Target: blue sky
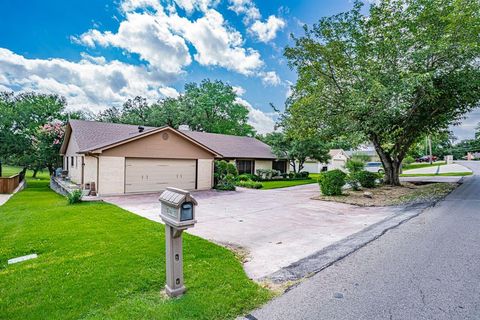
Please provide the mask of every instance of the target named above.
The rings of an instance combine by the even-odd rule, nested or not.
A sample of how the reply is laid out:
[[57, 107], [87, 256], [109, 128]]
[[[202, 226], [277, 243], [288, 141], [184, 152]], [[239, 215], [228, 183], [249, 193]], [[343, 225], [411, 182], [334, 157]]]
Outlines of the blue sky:
[[[283, 56], [283, 48], [290, 43], [290, 34], [302, 34], [301, 25], [314, 23], [321, 17], [349, 10], [353, 4], [348, 0], [301, 1], [209, 0], [150, 0], [28, 1], [2, 0], [0, 15], [0, 90], [32, 90], [58, 93], [65, 96], [71, 109], [86, 108], [97, 111], [111, 105], [120, 105], [127, 99], [136, 95], [144, 96], [153, 101], [165, 96], [174, 96], [182, 92], [185, 82], [198, 82], [205, 78], [224, 80], [236, 88], [241, 100], [251, 111], [251, 122], [261, 134], [273, 128], [274, 118], [269, 104], [273, 103], [282, 109], [291, 83], [295, 82], [295, 73], [289, 69]], [[460, 137], [468, 136], [477, 118], [475, 114], [456, 132]]]

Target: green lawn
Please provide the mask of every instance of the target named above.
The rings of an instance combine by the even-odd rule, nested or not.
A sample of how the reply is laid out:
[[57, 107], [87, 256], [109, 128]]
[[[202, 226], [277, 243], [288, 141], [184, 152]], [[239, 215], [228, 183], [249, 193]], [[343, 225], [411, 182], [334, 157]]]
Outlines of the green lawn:
[[435, 167], [439, 166], [446, 165], [446, 162], [444, 161], [437, 161], [432, 164], [428, 163], [413, 163], [406, 165], [408, 164], [403, 165], [402, 169], [405, 170], [416, 169], [420, 168]]
[[[66, 199], [49, 190], [47, 177], [41, 174], [42, 180], [29, 179], [27, 189], [13, 196], [0, 210], [0, 318], [5, 319], [218, 319], [233, 318], [262, 304], [272, 297], [272, 293], [249, 280], [232, 252], [205, 240], [186, 234], [184, 238], [184, 259], [186, 295], [178, 299], [167, 299], [161, 293], [165, 283], [165, 251], [164, 226], [140, 217], [109, 204], [87, 202], [76, 205], [67, 205]], [[7, 259], [37, 252], [37, 259], [7, 266]]]
[[404, 177], [419, 177], [438, 176], [467, 176], [472, 175], [472, 172], [449, 172], [451, 173], [446, 173], [432, 174], [434, 173], [428, 174], [402, 174], [399, 176]]
[[18, 167], [6, 165], [2, 165], [2, 177], [9, 177], [13, 175], [17, 174], [23, 169], [20, 167]]
[[275, 181], [276, 180], [270, 181], [263, 181], [261, 182], [263, 186], [262, 189], [263, 190], [282, 188], [308, 184], [317, 183], [318, 181], [319, 174], [318, 174], [313, 173], [308, 176], [312, 179], [297, 180], [293, 180]]

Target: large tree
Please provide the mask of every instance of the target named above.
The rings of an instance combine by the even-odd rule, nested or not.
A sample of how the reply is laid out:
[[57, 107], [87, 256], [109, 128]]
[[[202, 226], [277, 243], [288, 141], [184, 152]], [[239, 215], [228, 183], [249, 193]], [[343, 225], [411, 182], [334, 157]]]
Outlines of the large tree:
[[[47, 166], [51, 168], [54, 162], [50, 156], [47, 157], [43, 152], [47, 148], [45, 143], [47, 143], [42, 129], [45, 124], [54, 122], [56, 120], [62, 119], [66, 102], [64, 98], [57, 95], [29, 92], [17, 94], [4, 92], [0, 92], [0, 154], [1, 160], [14, 164], [33, 169], [43, 168]], [[57, 151], [53, 157], [59, 157]]]
[[233, 87], [218, 80], [212, 81], [207, 79], [202, 81], [199, 85], [195, 83], [190, 83], [185, 86], [185, 92], [182, 98], [186, 114], [186, 121], [192, 130], [202, 131], [243, 136], [253, 136], [255, 132], [252, 126], [248, 124], [248, 120], [249, 110], [242, 104], [238, 101], [236, 92]]
[[402, 161], [409, 149], [421, 136], [443, 130], [460, 120], [463, 115], [477, 106], [480, 98], [480, 4], [477, 0], [385, 0], [370, 6], [368, 15], [362, 14], [362, 3], [358, 0], [351, 11], [322, 19], [311, 28], [305, 27], [305, 35], [294, 39], [295, 44], [284, 51], [290, 66], [298, 72], [298, 79], [288, 103], [284, 121], [303, 132], [302, 136], [316, 134], [318, 130], [333, 135], [347, 133], [351, 136], [372, 142], [385, 168], [386, 175], [385, 180], [390, 185], [400, 185], [399, 172]]
[[296, 138], [291, 137], [287, 134], [280, 132], [274, 132], [265, 135], [262, 140], [271, 146], [273, 152], [278, 159], [286, 158], [294, 173], [300, 172], [304, 169], [304, 164], [307, 159], [313, 159], [325, 163], [330, 159], [328, 146], [318, 137]]

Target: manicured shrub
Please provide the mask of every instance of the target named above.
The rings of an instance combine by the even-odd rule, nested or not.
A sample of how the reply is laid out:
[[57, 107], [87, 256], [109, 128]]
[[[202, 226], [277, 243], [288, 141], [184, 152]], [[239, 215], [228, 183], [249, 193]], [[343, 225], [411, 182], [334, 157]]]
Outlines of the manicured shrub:
[[403, 161], [403, 164], [407, 165], [411, 164], [415, 162], [415, 159], [411, 156], [406, 156]]
[[348, 184], [351, 186], [352, 190], [356, 191], [360, 190], [360, 184], [358, 179], [357, 172], [353, 172], [349, 174], [348, 173], [347, 180], [346, 178]]
[[300, 174], [301, 177], [306, 179], [307, 178], [309, 177], [309, 172], [305, 171], [301, 171]]
[[241, 181], [237, 182], [237, 186], [247, 188], [255, 189], [259, 189], [263, 187], [262, 183], [253, 181], [251, 180], [247, 180], [249, 181]]
[[215, 189], [222, 190], [235, 190], [235, 182], [237, 175], [238, 177], [238, 172], [234, 164], [222, 160], [220, 161], [215, 161], [215, 169], [214, 173], [215, 183]]
[[338, 195], [342, 195], [342, 188], [346, 183], [346, 174], [340, 170], [336, 170], [328, 171], [320, 174], [319, 182], [322, 194], [329, 196]]
[[69, 204], [74, 204], [79, 203], [82, 201], [82, 197], [83, 195], [81, 190], [75, 189], [77, 190], [74, 190], [67, 195], [67, 199]]
[[363, 170], [363, 171], [358, 172], [355, 174], [361, 186], [365, 188], [374, 188], [376, 183], [376, 179], [378, 178], [378, 174], [376, 173]]
[[256, 172], [258, 176], [261, 180], [270, 180], [274, 177], [280, 174], [280, 171], [272, 169], [257, 169]]
[[237, 181], [245, 181], [252, 180], [250, 176], [252, 175], [249, 174], [242, 174], [237, 177]]
[[346, 164], [346, 167], [349, 172], [349, 173], [353, 173], [358, 172], [364, 170], [365, 163], [361, 160], [360, 159], [352, 158], [353, 159], [349, 159]]

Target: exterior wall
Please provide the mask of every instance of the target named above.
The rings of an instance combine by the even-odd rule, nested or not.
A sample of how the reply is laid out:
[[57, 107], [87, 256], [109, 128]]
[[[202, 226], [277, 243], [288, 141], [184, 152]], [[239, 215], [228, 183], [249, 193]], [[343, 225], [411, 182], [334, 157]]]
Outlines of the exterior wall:
[[[318, 162], [313, 162], [309, 161], [304, 163], [304, 167], [302, 170], [302, 171], [306, 171], [310, 173], [320, 173], [320, 172], [322, 165]], [[297, 163], [297, 167], [298, 169], [298, 165]]]
[[97, 188], [99, 195], [110, 195], [123, 194], [125, 186], [125, 157], [121, 157], [99, 156], [99, 170], [98, 183]]
[[[102, 153], [102, 156], [119, 157], [157, 158], [172, 159], [213, 159], [214, 155], [193, 143], [171, 130], [166, 130], [113, 148], [106, 150]], [[165, 134], [167, 134], [167, 139], [165, 140]]]
[[207, 190], [212, 188], [213, 186], [213, 172], [214, 168], [213, 163], [213, 159], [198, 159], [197, 184], [197, 190]]
[[[68, 176], [72, 182], [80, 184], [82, 177], [82, 155], [78, 155], [79, 148], [77, 144], [73, 135], [71, 134], [67, 149], [64, 156], [64, 167], [68, 160]], [[74, 158], [72, 166], [72, 156]]]
[[272, 164], [273, 166], [272, 160], [255, 160], [255, 165], [254, 170], [255, 168], [255, 174], [258, 169], [272, 169]]
[[90, 156], [85, 156], [84, 159], [84, 183], [89, 183], [94, 182], [97, 186], [97, 158]]

